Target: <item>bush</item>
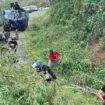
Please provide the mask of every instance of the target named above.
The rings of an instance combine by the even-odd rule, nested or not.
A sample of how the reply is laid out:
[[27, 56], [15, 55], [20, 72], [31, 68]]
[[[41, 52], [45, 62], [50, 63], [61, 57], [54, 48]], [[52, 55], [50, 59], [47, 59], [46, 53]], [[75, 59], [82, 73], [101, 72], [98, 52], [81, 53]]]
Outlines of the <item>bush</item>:
[[105, 50], [105, 38], [101, 38], [99, 41], [99, 49], [101, 50]]
[[78, 0], [75, 1], [71, 0], [59, 1], [59, 0], [55, 2], [54, 0], [50, 0], [51, 8], [52, 6], [51, 10], [52, 12], [50, 13], [52, 21], [56, 24], [60, 24], [64, 26], [65, 25], [72, 25], [73, 29], [70, 31], [73, 32], [74, 40], [76, 40], [80, 42], [80, 41], [84, 41], [85, 43], [89, 42], [88, 43], [93, 40], [99, 40], [99, 38], [104, 36], [103, 32], [105, 24], [104, 23], [105, 17], [104, 19], [105, 15], [104, 10], [105, 9], [103, 4], [105, 4], [105, 2], [104, 0], [96, 1], [94, 2], [90, 0], [86, 1]]

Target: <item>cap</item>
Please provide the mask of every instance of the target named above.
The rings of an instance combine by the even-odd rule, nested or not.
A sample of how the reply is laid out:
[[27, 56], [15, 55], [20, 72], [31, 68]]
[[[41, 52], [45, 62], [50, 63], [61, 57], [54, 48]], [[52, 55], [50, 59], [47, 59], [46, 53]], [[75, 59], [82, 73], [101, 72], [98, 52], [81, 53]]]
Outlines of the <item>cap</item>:
[[12, 47], [15, 45], [13, 43], [9, 45]]
[[43, 62], [37, 61], [33, 63], [32, 66], [33, 68], [37, 68], [38, 67], [42, 68], [43, 64], [41, 63]]

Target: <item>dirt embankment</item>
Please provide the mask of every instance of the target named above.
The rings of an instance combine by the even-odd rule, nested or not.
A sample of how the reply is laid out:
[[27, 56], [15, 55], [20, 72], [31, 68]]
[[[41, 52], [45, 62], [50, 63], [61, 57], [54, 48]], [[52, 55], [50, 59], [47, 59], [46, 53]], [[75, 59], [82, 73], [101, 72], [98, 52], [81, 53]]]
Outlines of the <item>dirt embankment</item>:
[[90, 52], [92, 52], [91, 58], [90, 58], [92, 62], [92, 63], [97, 65], [98, 64], [105, 64], [105, 50], [100, 50], [99, 47], [99, 42], [95, 42], [95, 41], [91, 43], [92, 44], [88, 46], [85, 50], [85, 51]]

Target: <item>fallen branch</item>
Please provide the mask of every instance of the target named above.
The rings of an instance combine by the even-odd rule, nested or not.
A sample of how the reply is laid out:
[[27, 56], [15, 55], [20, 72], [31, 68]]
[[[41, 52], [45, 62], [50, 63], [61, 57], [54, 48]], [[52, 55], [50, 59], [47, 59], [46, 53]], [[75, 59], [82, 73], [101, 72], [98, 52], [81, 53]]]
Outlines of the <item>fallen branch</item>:
[[81, 87], [77, 85], [71, 84], [72, 85], [67, 87], [67, 85], [65, 88], [78, 89], [83, 91], [84, 92], [92, 94], [97, 95], [97, 92], [98, 90], [88, 87]]

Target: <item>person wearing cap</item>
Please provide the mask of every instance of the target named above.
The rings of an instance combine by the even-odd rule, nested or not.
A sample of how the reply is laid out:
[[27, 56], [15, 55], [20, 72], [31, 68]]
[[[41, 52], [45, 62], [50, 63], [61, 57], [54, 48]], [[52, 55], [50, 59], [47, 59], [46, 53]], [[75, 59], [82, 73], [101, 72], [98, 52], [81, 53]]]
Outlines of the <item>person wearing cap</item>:
[[19, 12], [21, 8], [20, 7], [17, 1], [13, 3], [13, 11], [14, 19], [16, 19], [19, 15], [20, 13]]
[[46, 77], [45, 80], [48, 82], [56, 79], [56, 77], [54, 73], [52, 71], [48, 66], [43, 64], [42, 62], [37, 60], [33, 65], [32, 63], [32, 67], [37, 69], [37, 72], [43, 72], [44, 73]]
[[105, 105], [105, 94], [104, 96], [105, 90], [105, 85], [103, 85], [98, 91], [97, 95], [99, 98], [103, 103], [103, 105]]
[[9, 47], [10, 51], [12, 51], [16, 52], [17, 50], [18, 44], [15, 38], [11, 38], [11, 42], [10, 40], [9, 43], [8, 42], [10, 49]]
[[52, 65], [53, 64], [57, 62], [57, 58], [59, 54], [60, 53], [54, 50], [50, 49], [48, 56], [49, 61], [48, 62], [48, 66], [51, 67]]
[[15, 3], [11, 2], [10, 5], [11, 10], [13, 10], [14, 4]]
[[19, 2], [15, 2], [13, 6], [14, 10], [19, 10], [20, 8], [19, 4], [17, 3]]

